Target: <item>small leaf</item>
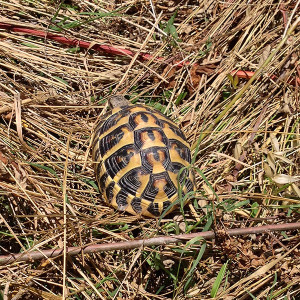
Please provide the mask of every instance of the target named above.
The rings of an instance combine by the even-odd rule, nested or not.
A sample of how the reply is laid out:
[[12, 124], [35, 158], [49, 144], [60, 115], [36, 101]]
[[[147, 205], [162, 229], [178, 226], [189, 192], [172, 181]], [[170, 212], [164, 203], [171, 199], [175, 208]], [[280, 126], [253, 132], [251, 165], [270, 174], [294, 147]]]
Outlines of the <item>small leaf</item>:
[[229, 91], [224, 91], [223, 90], [222, 95], [223, 100], [225, 100], [229, 97], [231, 96], [231, 92]]
[[300, 200], [300, 191], [299, 187], [295, 184], [293, 182], [292, 187], [292, 188], [299, 198]]
[[27, 162], [28, 164], [37, 168], [39, 168], [47, 171], [54, 175], [58, 178], [59, 178], [56, 172], [55, 171], [55, 170], [50, 167], [43, 165], [42, 165], [35, 163]]
[[227, 77], [233, 86], [233, 84], [234, 80], [232, 75], [230, 74], [225, 75], [227, 76]]
[[263, 168], [267, 177], [272, 178], [274, 175], [274, 173], [270, 167], [267, 163], [264, 163], [263, 166]]
[[72, 47], [74, 48], [70, 48], [66, 50], [66, 52], [70, 53], [74, 53], [72, 54], [80, 52], [81, 48], [77, 47]]
[[[272, 152], [269, 152], [267, 155], [267, 161], [269, 165], [272, 169], [275, 173], [276, 171], [275, 162], [275, 158]], [[267, 174], [270, 178], [271, 177], [274, 175], [270, 176]]]
[[279, 174], [275, 175], [272, 179], [275, 183], [282, 184], [287, 184], [299, 181], [300, 180], [300, 176], [293, 176], [282, 174]]
[[242, 146], [240, 141], [237, 141], [237, 142], [234, 149], [234, 158], [239, 159], [241, 155], [242, 151]]
[[252, 209], [251, 213], [251, 217], [256, 217], [257, 214], [259, 209], [259, 204], [256, 202], [254, 202], [251, 206], [251, 211]]
[[59, 77], [55, 76], [53, 76], [54, 78], [68, 86], [69, 86], [68, 82]]
[[187, 94], [187, 92], [184, 92], [180, 93], [175, 102], [175, 105], [178, 106], [181, 102], [182, 98], [183, 100]]
[[71, 29], [77, 27], [81, 25], [81, 22], [77, 21], [73, 21], [73, 22], [68, 23], [61, 26], [63, 29]]
[[85, 178], [80, 178], [82, 181], [91, 186], [96, 190], [99, 192], [98, 186], [97, 185], [95, 181], [88, 178], [87, 179]]
[[24, 42], [23, 42], [21, 44], [31, 48], [38, 48], [40, 47], [33, 44]]
[[270, 134], [271, 142], [275, 152], [279, 152], [280, 150], [280, 146], [277, 138], [275, 134], [273, 133]]
[[233, 79], [233, 87], [236, 89], [238, 85], [239, 81], [239, 79], [237, 75], [235, 75]]
[[173, 25], [172, 24], [169, 28], [169, 32], [172, 37], [176, 40], [178, 40], [178, 35], [176, 29], [177, 28]]

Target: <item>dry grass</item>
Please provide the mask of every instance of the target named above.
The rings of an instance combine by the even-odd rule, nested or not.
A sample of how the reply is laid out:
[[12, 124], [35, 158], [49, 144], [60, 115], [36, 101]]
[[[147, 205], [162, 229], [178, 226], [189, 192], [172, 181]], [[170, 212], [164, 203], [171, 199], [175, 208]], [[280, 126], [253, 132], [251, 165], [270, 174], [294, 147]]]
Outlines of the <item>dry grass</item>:
[[[72, 39], [80, 39], [95, 43], [111, 44], [123, 48], [149, 53], [155, 57], [165, 57], [166, 61], [141, 61], [136, 58], [115, 57], [89, 50], [72, 49], [51, 40], [0, 30], [0, 170], [1, 254], [72, 246], [76, 246], [207, 230], [213, 226], [217, 229], [275, 224], [299, 220], [300, 194], [299, 185], [300, 111], [299, 86], [300, 68], [299, 64], [300, 40], [299, 25], [263, 70], [262, 76], [253, 82], [234, 103], [230, 102], [245, 85], [247, 79], [230, 79], [227, 75], [234, 70], [256, 71], [282, 41], [286, 25], [295, 22], [300, 9], [292, 11], [300, 1], [248, 1], [244, 0], [228, 1], [66, 1], [60, 5], [51, 1], [14, 1], [0, 1], [1, 21], [57, 33]], [[212, 242], [201, 243], [197, 239], [186, 245], [157, 247], [56, 258], [33, 263], [15, 263], [1, 267], [2, 299], [61, 299], [62, 295], [74, 299], [211, 299], [216, 289], [216, 299], [298, 299], [300, 292], [299, 231], [231, 238], [223, 236]], [[132, 99], [157, 107], [173, 118], [185, 132], [194, 149], [198, 194], [186, 209], [184, 218], [178, 211], [160, 222], [119, 213], [102, 202], [96, 188], [89, 150], [91, 133], [100, 116], [107, 111], [106, 98], [114, 92], [123, 92]], [[173, 60], [197, 62], [198, 66], [174, 67]], [[222, 119], [217, 119], [226, 110]], [[177, 12], [173, 23], [171, 18]]]

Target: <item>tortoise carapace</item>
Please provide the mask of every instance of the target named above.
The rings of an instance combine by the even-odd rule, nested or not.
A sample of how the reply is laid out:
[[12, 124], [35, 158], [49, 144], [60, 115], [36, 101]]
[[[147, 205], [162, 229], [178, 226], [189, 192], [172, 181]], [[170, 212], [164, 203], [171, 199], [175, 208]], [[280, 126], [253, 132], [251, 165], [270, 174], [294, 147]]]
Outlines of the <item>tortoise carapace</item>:
[[[113, 108], [112, 113], [99, 122], [95, 130], [92, 146], [92, 153], [96, 178], [101, 193], [106, 201], [119, 210], [128, 212], [132, 214], [139, 214], [152, 217], [159, 217], [178, 197], [178, 192], [180, 188], [182, 197], [188, 193], [195, 190], [194, 178], [190, 168], [183, 168], [189, 166], [191, 162], [191, 153], [190, 148], [183, 133], [171, 120], [161, 113], [144, 105], [132, 105], [121, 95], [111, 97], [110, 103]], [[174, 208], [174, 204], [167, 212], [171, 212]]]

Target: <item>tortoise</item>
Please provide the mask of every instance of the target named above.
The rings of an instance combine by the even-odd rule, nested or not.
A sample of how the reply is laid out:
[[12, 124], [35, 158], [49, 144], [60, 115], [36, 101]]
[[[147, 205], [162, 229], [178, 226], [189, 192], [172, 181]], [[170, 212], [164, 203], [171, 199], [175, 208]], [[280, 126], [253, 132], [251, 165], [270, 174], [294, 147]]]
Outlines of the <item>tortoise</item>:
[[95, 128], [92, 146], [92, 154], [96, 178], [100, 191], [107, 202], [120, 211], [125, 211], [135, 215], [142, 215], [152, 217], [159, 217], [162, 213], [166, 214], [172, 211], [176, 205], [170, 205], [178, 199], [179, 188], [182, 196], [195, 190], [194, 176], [191, 168], [187, 168], [191, 163], [191, 153], [189, 145], [182, 131], [168, 118], [160, 112], [141, 104], [133, 105], [121, 95], [111, 96], [110, 103], [112, 113], [104, 117]]

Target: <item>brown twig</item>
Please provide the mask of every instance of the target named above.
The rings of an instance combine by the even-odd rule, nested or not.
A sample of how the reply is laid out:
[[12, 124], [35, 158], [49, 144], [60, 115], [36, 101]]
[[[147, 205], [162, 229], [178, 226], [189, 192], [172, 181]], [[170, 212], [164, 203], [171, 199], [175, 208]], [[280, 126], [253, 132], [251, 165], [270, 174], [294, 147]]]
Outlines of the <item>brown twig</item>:
[[[205, 239], [211, 239], [215, 238], [215, 233], [211, 230], [206, 232], [199, 232], [195, 233], [170, 236], [164, 236], [140, 240], [102, 244], [95, 244], [84, 247], [68, 247], [66, 250], [67, 254], [73, 256], [81, 253], [82, 252], [86, 254], [104, 251], [125, 250], [143, 247], [164, 245], [182, 242], [190, 240], [196, 237], [202, 237]], [[45, 250], [5, 255], [0, 256], [0, 265], [5, 265], [17, 261], [34, 261], [46, 258], [54, 258], [64, 254], [64, 248], [60, 248], [55, 250]], [[279, 231], [300, 229], [300, 222], [271, 225], [266, 225], [257, 227], [243, 228], [229, 229], [226, 233], [230, 236], [241, 235], [256, 234], [271, 231]]]
[[[35, 104], [41, 104], [43, 103], [51, 97], [53, 96], [55, 96], [48, 92], [44, 92], [46, 93], [38, 93], [37, 95], [30, 98], [24, 99], [19, 102], [21, 102], [21, 106], [24, 107], [24, 105], [32, 104], [32, 102]], [[12, 111], [14, 107], [14, 104], [12, 103], [8, 103], [3, 101], [1, 104], [0, 109], [0, 115]]]

